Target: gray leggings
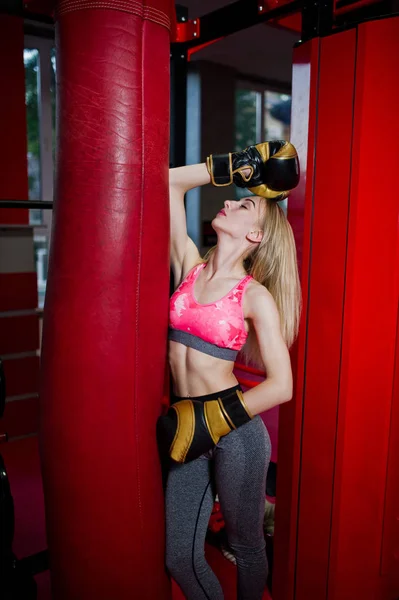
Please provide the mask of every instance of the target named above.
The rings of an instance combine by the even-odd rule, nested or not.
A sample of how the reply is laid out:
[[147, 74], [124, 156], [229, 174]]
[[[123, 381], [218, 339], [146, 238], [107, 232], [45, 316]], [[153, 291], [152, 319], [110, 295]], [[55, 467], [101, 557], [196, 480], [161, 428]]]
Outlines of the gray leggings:
[[[166, 486], [166, 565], [171, 575], [177, 582], [188, 600], [223, 600], [223, 593], [219, 581], [205, 559], [204, 547], [207, 528], [216, 493], [219, 497], [229, 543], [237, 563], [237, 600], [261, 600], [265, 589], [268, 571], [263, 528], [265, 501], [266, 478], [271, 452], [270, 438], [262, 419], [258, 416], [221, 439], [215, 449], [193, 461], [185, 464], [171, 464]], [[219, 392], [218, 396], [231, 391]]]

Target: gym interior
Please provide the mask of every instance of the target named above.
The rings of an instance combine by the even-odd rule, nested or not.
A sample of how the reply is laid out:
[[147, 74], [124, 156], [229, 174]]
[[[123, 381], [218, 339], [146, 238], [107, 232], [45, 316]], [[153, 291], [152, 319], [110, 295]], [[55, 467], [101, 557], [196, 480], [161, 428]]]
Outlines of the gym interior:
[[[396, 100], [399, 84], [396, 60], [399, 50], [399, 10], [395, 1], [224, 0], [136, 1], [7, 0], [0, 8], [0, 44], [3, 61], [1, 106], [0, 215], [0, 359], [1, 560], [0, 596], [6, 600], [155, 599], [182, 600], [184, 596], [175, 582], [167, 576], [163, 562], [164, 532], [163, 493], [155, 441], [149, 435], [170, 394], [166, 358], [167, 305], [171, 287], [168, 252], [167, 168], [203, 162], [210, 152], [237, 150], [264, 140], [290, 139], [298, 150], [301, 173], [300, 184], [282, 204], [295, 234], [303, 298], [301, 329], [291, 354], [294, 377], [294, 400], [261, 415], [272, 440], [272, 455], [265, 492], [265, 538], [270, 570], [265, 600], [397, 600], [399, 596], [399, 496], [398, 201], [393, 178], [398, 166]], [[186, 199], [188, 233], [203, 254], [216, 243], [211, 221], [226, 199], [226, 189], [208, 186], [190, 191]], [[216, 501], [207, 536], [206, 555], [222, 584], [226, 600], [235, 600], [236, 572]], [[118, 173], [103, 166], [128, 152], [128, 165], [136, 174], [128, 191], [117, 186]], [[258, 385], [268, 374], [237, 361], [234, 372], [244, 390]], [[116, 132], [121, 89], [130, 96], [120, 129]], [[150, 273], [156, 273], [161, 290], [155, 297]], [[242, 197], [241, 188], [230, 188], [231, 199]], [[124, 146], [124, 127], [134, 141]]]

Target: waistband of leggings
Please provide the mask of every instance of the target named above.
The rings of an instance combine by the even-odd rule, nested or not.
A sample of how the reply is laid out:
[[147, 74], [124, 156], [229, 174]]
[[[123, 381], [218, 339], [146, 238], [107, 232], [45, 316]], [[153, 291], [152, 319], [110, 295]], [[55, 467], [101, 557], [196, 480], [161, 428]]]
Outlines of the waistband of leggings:
[[242, 391], [241, 387], [238, 383], [238, 385], [219, 391], [210, 394], [192, 397], [180, 397], [173, 395], [170, 402], [174, 403], [179, 401], [188, 399], [191, 400], [199, 401], [203, 402], [208, 401], [213, 399], [222, 398], [222, 399], [238, 391]]

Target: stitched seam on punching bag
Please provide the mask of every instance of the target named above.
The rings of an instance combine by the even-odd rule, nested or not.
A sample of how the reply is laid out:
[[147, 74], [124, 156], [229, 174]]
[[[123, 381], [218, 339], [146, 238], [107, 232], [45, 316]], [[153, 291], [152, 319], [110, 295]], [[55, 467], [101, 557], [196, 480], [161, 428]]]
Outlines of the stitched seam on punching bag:
[[141, 105], [141, 193], [139, 219], [139, 229], [137, 270], [136, 293], [135, 339], [135, 378], [134, 382], [135, 394], [135, 410], [136, 456], [137, 490], [139, 515], [141, 556], [145, 556], [143, 543], [144, 539], [144, 520], [140, 477], [141, 473], [140, 466], [140, 443], [137, 400], [138, 394], [139, 350], [138, 345], [140, 337], [139, 330], [141, 279], [142, 241], [143, 210], [144, 206], [144, 177], [145, 173], [144, 158], [145, 147], [144, 136], [144, 127], [145, 123], [144, 116], [144, 86], [145, 82], [144, 77], [144, 41], [145, 23], [142, 21], [141, 28], [141, 91], [140, 95]]
[[61, 0], [56, 11], [56, 19], [64, 14], [80, 10], [95, 9], [109, 9], [124, 12], [135, 15], [154, 22], [163, 26], [170, 30], [171, 26], [171, 21], [167, 14], [159, 10], [149, 6], [143, 7], [142, 4], [134, 0], [115, 0], [111, 1], [97, 0]]
[[96, 9], [110, 9], [133, 14], [163, 26], [170, 30], [171, 26], [169, 17], [164, 13], [154, 8], [148, 7], [144, 8], [136, 2], [132, 3], [136, 6], [131, 5], [127, 6], [123, 1], [112, 3], [93, 0], [83, 0], [79, 2], [76, 0], [66, 0], [57, 10], [57, 18], [63, 14], [79, 10]]
[[169, 23], [170, 23], [170, 19], [167, 14], [160, 10], [149, 6], [144, 7], [141, 3], [135, 0], [61, 0], [57, 9], [57, 14], [61, 14], [66, 11], [93, 8], [115, 8], [115, 9], [145, 17], [147, 13], [158, 17]]

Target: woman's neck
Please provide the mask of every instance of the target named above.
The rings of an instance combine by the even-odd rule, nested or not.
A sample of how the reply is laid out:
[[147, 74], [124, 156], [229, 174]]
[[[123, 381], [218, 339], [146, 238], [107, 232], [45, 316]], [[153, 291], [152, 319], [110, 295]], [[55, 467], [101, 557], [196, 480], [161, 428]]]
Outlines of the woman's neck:
[[228, 247], [219, 243], [214, 251], [209, 258], [206, 269], [206, 278], [209, 280], [216, 276], [219, 277], [235, 277], [239, 278], [245, 276], [245, 270], [243, 266], [243, 257], [245, 253], [245, 248], [237, 248], [237, 244], [233, 247]]

